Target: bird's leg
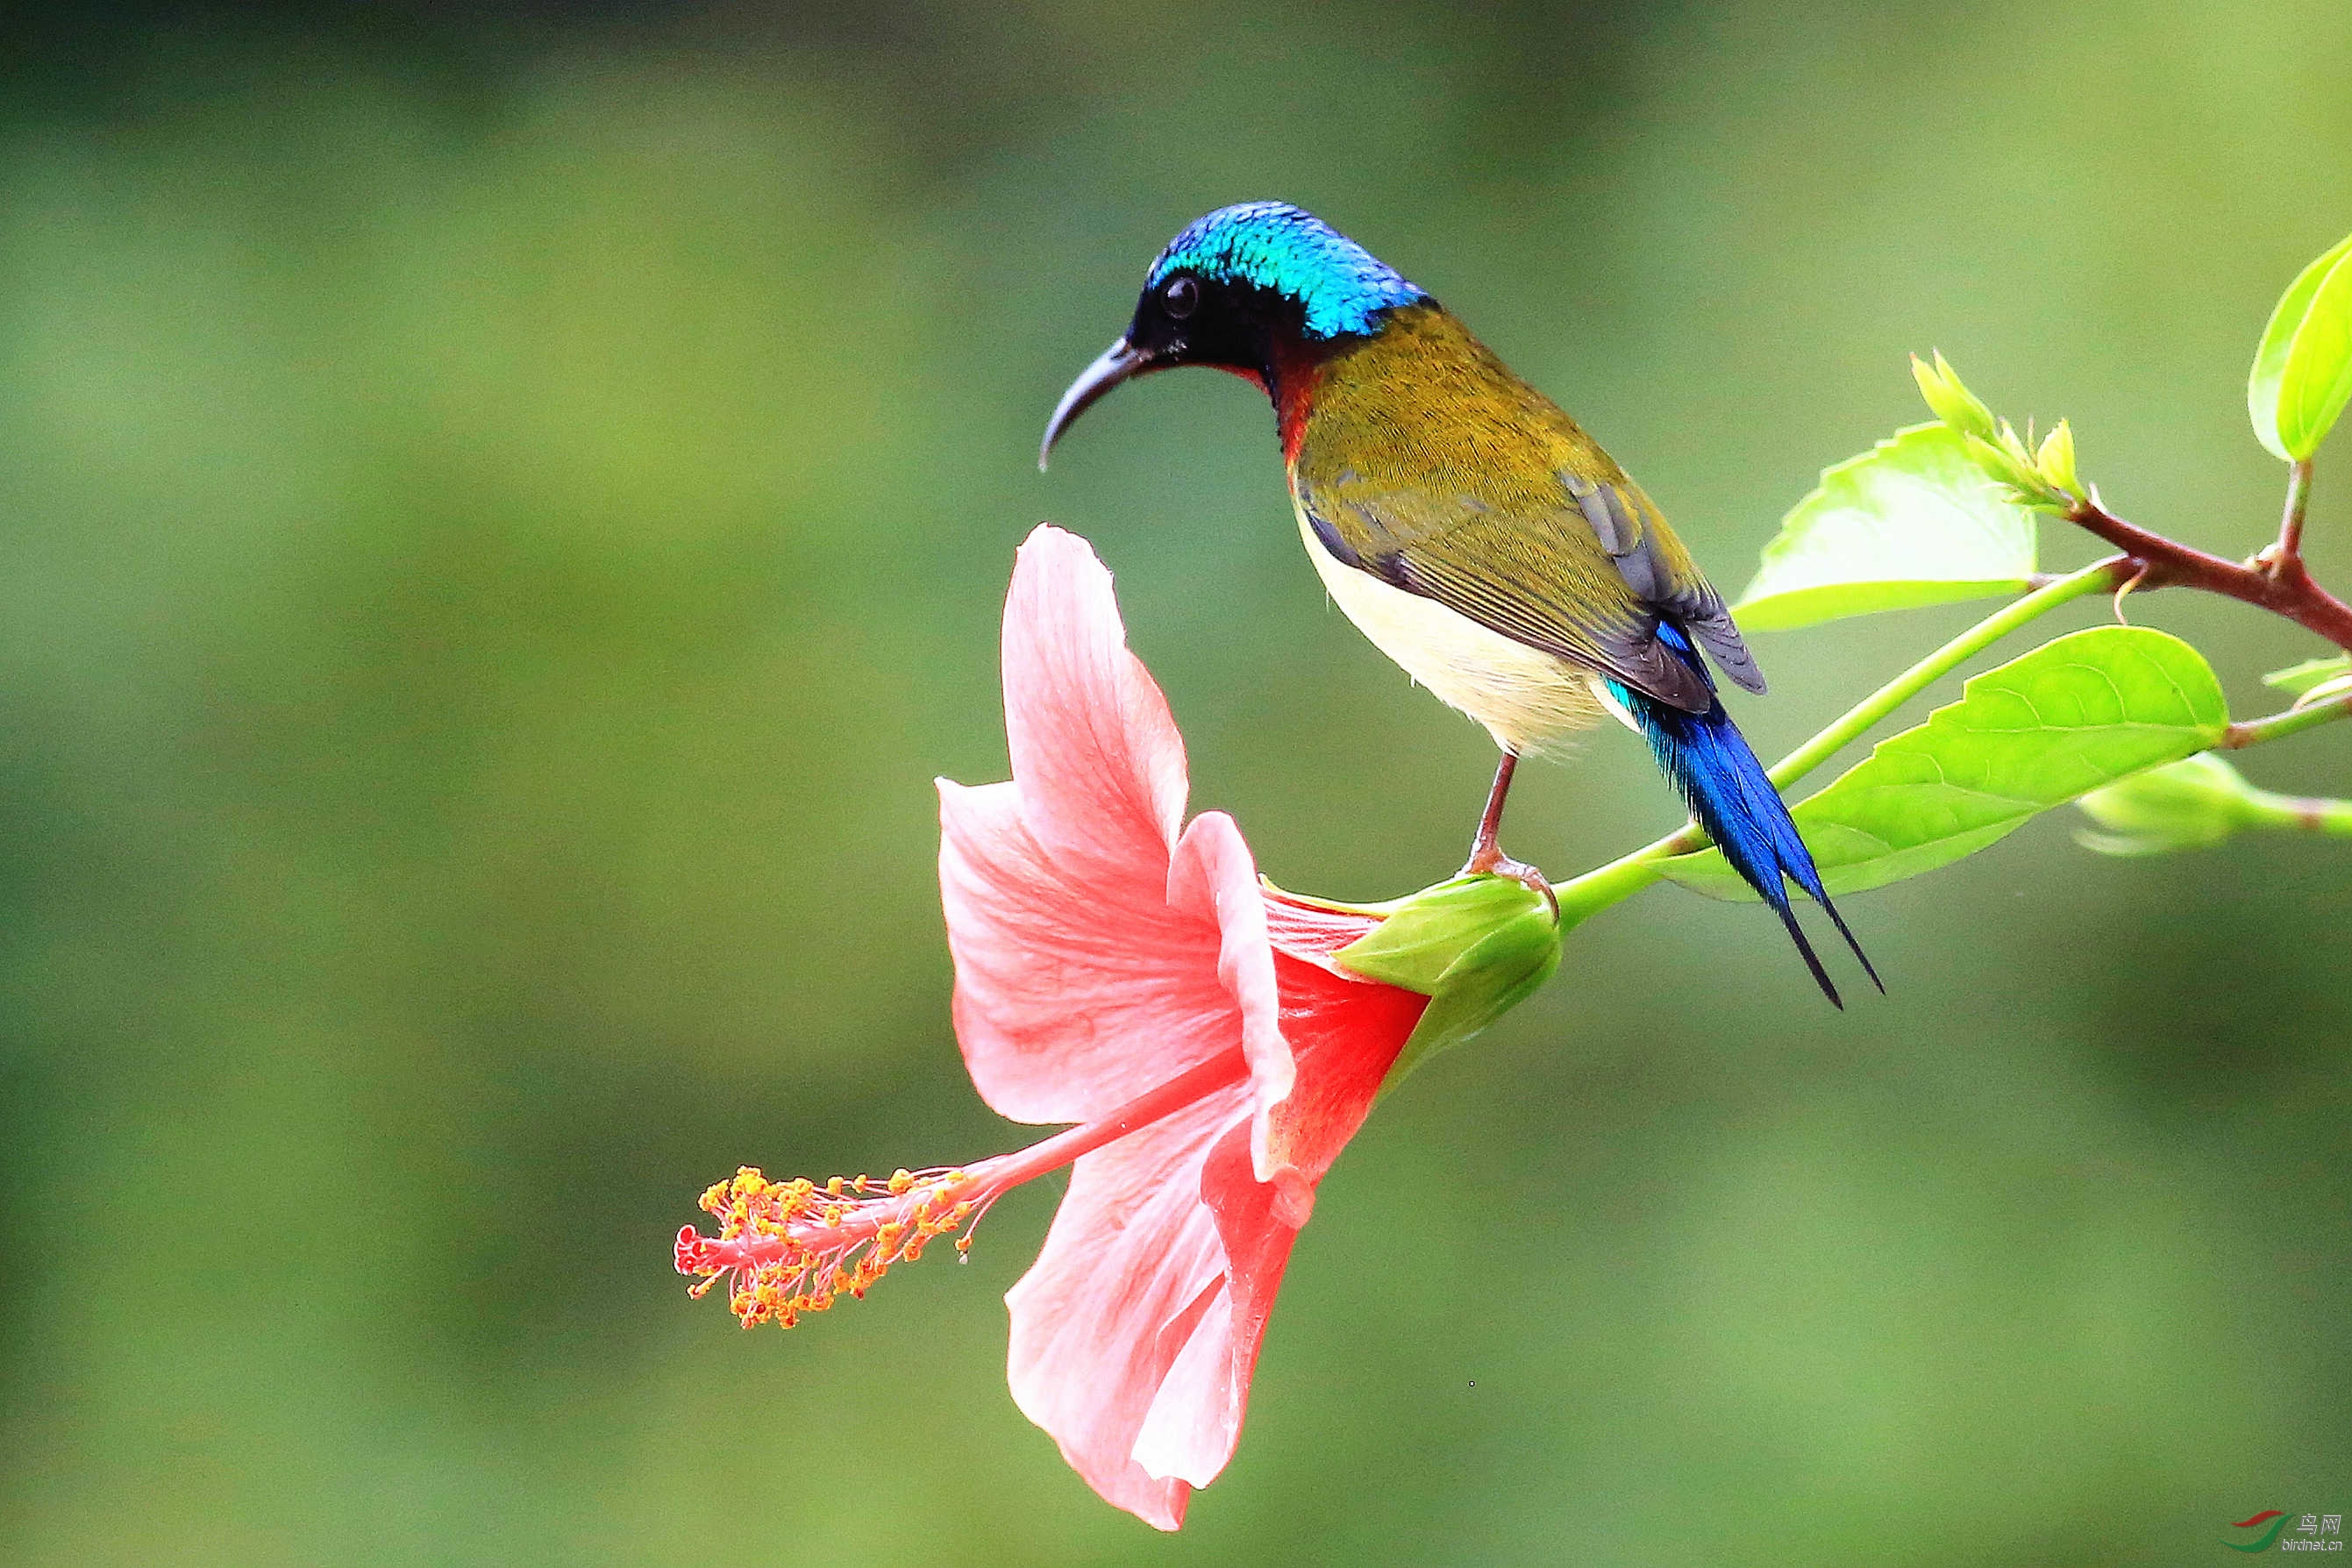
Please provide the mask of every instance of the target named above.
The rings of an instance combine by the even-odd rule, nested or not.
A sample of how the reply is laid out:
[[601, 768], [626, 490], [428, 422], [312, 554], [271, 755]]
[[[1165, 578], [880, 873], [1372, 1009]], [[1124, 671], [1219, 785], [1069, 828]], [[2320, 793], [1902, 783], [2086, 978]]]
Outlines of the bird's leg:
[[1538, 868], [1506, 857], [1499, 845], [1499, 830], [1507, 798], [1518, 759], [1517, 753], [1507, 749], [1503, 752], [1471, 848], [1470, 856], [1462, 869], [1462, 875], [1490, 874], [1515, 878], [1543, 897], [1557, 917], [1558, 903], [1549, 881]]
[[1499, 847], [1500, 823], [1517, 760], [1516, 752], [1503, 751], [1472, 846], [1470, 857], [1464, 868], [1465, 873], [1493, 873], [1507, 862]]

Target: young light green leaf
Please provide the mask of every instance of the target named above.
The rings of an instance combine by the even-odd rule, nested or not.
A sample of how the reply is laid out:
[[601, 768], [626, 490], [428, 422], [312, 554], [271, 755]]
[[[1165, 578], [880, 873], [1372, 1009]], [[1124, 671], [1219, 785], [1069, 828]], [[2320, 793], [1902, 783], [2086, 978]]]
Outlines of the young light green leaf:
[[2047, 479], [2038, 466], [2037, 457], [2006, 420], [2002, 420], [1996, 439], [1986, 439], [1971, 435], [1964, 438], [1965, 447], [1988, 478], [2015, 492], [2004, 499], [2032, 510], [2062, 510], [2069, 499]]
[[[1792, 812], [1832, 893], [1879, 887], [1954, 861], [1995, 843], [2035, 815], [2138, 771], [2202, 752], [2221, 741], [2229, 721], [2221, 686], [2200, 654], [2181, 640], [2147, 627], [2104, 626], [2063, 637], [1967, 682], [1961, 700], [1935, 711], [1924, 724], [1882, 742], [1866, 760]], [[1753, 898], [1716, 849], [1664, 862], [1665, 876], [1712, 897]]]
[[2284, 461], [2299, 461], [2312, 455], [2352, 396], [2352, 236], [2305, 267], [2282, 296], [2262, 336], [2248, 382], [2248, 406], [2254, 431], [2264, 447]]
[[2041, 477], [2058, 491], [2072, 495], [2080, 495], [2081, 488], [2077, 475], [2074, 444], [2069, 423], [2062, 418], [2047, 434], [2036, 455], [2036, 468]]
[[1749, 630], [1797, 627], [1860, 614], [2022, 592], [2036, 570], [2036, 525], [2032, 512], [2001, 498], [1967, 447], [1967, 438], [1940, 424], [1908, 427], [1861, 455], [1823, 471], [1820, 486], [1791, 509], [1736, 610], [1740, 625]]
[[2301, 710], [2334, 702], [2340, 699], [2352, 695], [2352, 674], [2345, 674], [2324, 681], [2300, 694], [2292, 705], [2292, 710]]
[[2323, 684], [2352, 673], [2352, 654], [2311, 659], [2289, 668], [2266, 673], [2262, 679], [2265, 685], [2297, 695], [2304, 694]]
[[1989, 439], [1994, 436], [1994, 418], [1987, 405], [1971, 394], [1939, 352], [1934, 352], [1932, 364], [1911, 356], [1911, 369], [1924, 398], [1938, 419], [1954, 431], [1962, 435], [1974, 434]]

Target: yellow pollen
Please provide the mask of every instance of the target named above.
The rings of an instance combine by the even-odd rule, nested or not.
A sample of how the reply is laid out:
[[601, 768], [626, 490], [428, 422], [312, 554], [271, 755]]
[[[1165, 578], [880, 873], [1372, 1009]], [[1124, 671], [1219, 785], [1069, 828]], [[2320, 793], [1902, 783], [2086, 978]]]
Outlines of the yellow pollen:
[[[720, 1223], [718, 1237], [705, 1237], [688, 1227], [680, 1233], [677, 1247], [678, 1270], [697, 1277], [688, 1292], [698, 1300], [725, 1277], [730, 1308], [747, 1328], [769, 1321], [791, 1328], [803, 1313], [824, 1310], [843, 1294], [859, 1298], [897, 1262], [917, 1260], [929, 1241], [961, 1230], [987, 1204], [969, 1196], [981, 1184], [961, 1167], [917, 1173], [900, 1169], [885, 1182], [867, 1178], [770, 1182], [757, 1168], [745, 1166], [730, 1181], [715, 1184], [703, 1194], [700, 1206]], [[969, 1253], [971, 1237], [956, 1236], [958, 1253]]]

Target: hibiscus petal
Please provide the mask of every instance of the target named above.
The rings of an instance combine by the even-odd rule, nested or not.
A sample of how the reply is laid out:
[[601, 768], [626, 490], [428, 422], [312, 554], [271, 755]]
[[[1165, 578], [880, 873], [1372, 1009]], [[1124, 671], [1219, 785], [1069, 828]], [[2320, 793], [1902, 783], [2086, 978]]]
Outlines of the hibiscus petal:
[[1241, 1430], [1250, 1383], [1277, 1289], [1298, 1228], [1278, 1218], [1278, 1190], [1254, 1179], [1248, 1131], [1238, 1124], [1223, 1134], [1203, 1163], [1199, 1189], [1213, 1217], [1226, 1258], [1226, 1275], [1164, 1379], [1135, 1442], [1134, 1458], [1150, 1475], [1179, 1478], [1195, 1487], [1207, 1485], [1230, 1459]]
[[[1080, 1159], [1039, 1261], [1006, 1297], [1013, 1318], [1008, 1376], [1017, 1405], [1056, 1440], [1067, 1462], [1105, 1499], [1166, 1531], [1181, 1525], [1190, 1491], [1218, 1475], [1234, 1451], [1264, 1333], [1297, 1232], [1310, 1212], [1315, 1186], [1367, 1112], [1427, 999], [1395, 987], [1341, 976], [1284, 953], [1271, 963], [1283, 1026], [1298, 1053], [1292, 1091], [1268, 1109], [1257, 1080], [1219, 1093]], [[1200, 882], [1186, 896], [1200, 899], [1234, 870], [1219, 828], [1178, 853]], [[1256, 1180], [1255, 1145], [1268, 1141], [1280, 1163], [1273, 1182]]]
[[[1282, 952], [1273, 957], [1282, 1000], [1281, 1027], [1296, 1060], [1296, 1086], [1287, 1098], [1257, 1110], [1252, 1136], [1262, 1178], [1277, 1185], [1293, 1203], [1311, 1204], [1312, 1191], [1370, 1110], [1384, 1080], [1430, 1001], [1414, 992], [1328, 969]], [[1307, 1216], [1302, 1206], [1289, 1223], [1303, 1224]]]
[[[1236, 1444], [1246, 1392], [1246, 1372], [1237, 1387], [1233, 1374], [1234, 1310], [1227, 1280], [1222, 1277], [1202, 1298], [1202, 1306], [1182, 1347], [1162, 1380], [1135, 1438], [1131, 1458], [1151, 1478], [1180, 1480], [1192, 1489], [1208, 1485], [1229, 1459]], [[1237, 1143], [1244, 1162], [1247, 1155], [1245, 1137]]]
[[[1259, 1120], [1292, 1092], [1295, 1074], [1292, 1052], [1280, 1026], [1282, 1005], [1268, 934], [1266, 910], [1253, 857], [1235, 823], [1226, 813], [1212, 811], [1193, 819], [1179, 842], [1168, 876], [1167, 899], [1172, 908], [1195, 911], [1216, 923], [1221, 934], [1216, 975], [1239, 1009], [1240, 1041], [1250, 1067]], [[1261, 1179], [1270, 1176], [1270, 1163], [1260, 1170]]]
[[[1229, 939], [1217, 923], [1233, 900], [1202, 900], [1181, 910], [1169, 905], [1167, 868], [1157, 871], [1148, 889], [1106, 890], [1048, 853], [1029, 829], [1024, 792], [1012, 783], [970, 788], [941, 780], [941, 896], [956, 972], [954, 1027], [976, 1088], [998, 1113], [1024, 1121], [1079, 1121], [1100, 1115], [1247, 1038], [1243, 1005], [1220, 973]], [[1249, 1004], [1264, 1016], [1257, 1032], [1273, 1027], [1273, 1007], [1254, 992]], [[1220, 887], [1234, 874], [1226, 847]]]
[[1127, 645], [1109, 576], [1085, 540], [1041, 524], [1019, 550], [1003, 618], [1002, 668], [1009, 751], [1031, 830], [1050, 855], [1094, 882], [1163, 882], [1170, 851], [1182, 819], [1188, 787], [1183, 743], [1159, 687]]
[[1314, 904], [1269, 887], [1263, 889], [1269, 938], [1276, 950], [1319, 964], [1355, 980], [1364, 978], [1339, 969], [1332, 955], [1378, 928], [1382, 917]]
[[[1284, 1026], [1298, 1053], [1297, 1090], [1277, 1105], [1253, 1116], [1254, 1129], [1234, 1126], [1223, 1134], [1202, 1165], [1200, 1192], [1215, 1220], [1227, 1273], [1166, 1375], [1138, 1436], [1133, 1456], [1147, 1472], [1205, 1486], [1227, 1463], [1239, 1436], [1250, 1382], [1293, 1242], [1310, 1212], [1315, 1187], [1369, 1111], [1381, 1084], [1428, 1000], [1411, 992], [1331, 973], [1285, 954], [1276, 959], [1282, 992]], [[1269, 1137], [1281, 1163], [1273, 1181], [1257, 1180], [1255, 1144]]]
[[1066, 1462], [1103, 1498], [1166, 1531], [1180, 1525], [1194, 1479], [1150, 1472], [1135, 1458], [1137, 1441], [1167, 1379], [1223, 1291], [1226, 1259], [1214, 1215], [1202, 1202], [1202, 1165], [1219, 1138], [1241, 1131], [1248, 1112], [1247, 1092], [1236, 1087], [1080, 1159], [1037, 1262], [1006, 1295], [1012, 1319], [1007, 1382], [1022, 1412], [1055, 1439]]

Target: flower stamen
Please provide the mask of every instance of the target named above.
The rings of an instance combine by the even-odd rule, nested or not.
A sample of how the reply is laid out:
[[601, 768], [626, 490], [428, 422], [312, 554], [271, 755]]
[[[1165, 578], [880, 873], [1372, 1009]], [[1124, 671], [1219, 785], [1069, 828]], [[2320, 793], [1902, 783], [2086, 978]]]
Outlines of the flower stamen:
[[897, 1262], [917, 1260], [929, 1241], [961, 1229], [982, 1205], [973, 1194], [986, 1184], [982, 1169], [899, 1170], [886, 1179], [833, 1177], [821, 1184], [803, 1177], [772, 1183], [759, 1169], [747, 1166], [703, 1193], [699, 1206], [720, 1222], [719, 1235], [707, 1237], [688, 1225], [677, 1234], [675, 1262], [679, 1273], [700, 1276], [688, 1293], [699, 1299], [723, 1277], [730, 1278], [729, 1306], [747, 1329], [770, 1321], [792, 1328], [802, 1313], [824, 1310], [843, 1294], [859, 1298]]
[[719, 1235], [707, 1237], [688, 1225], [677, 1233], [674, 1256], [678, 1273], [698, 1277], [688, 1294], [699, 1300], [724, 1276], [730, 1279], [729, 1306], [747, 1329], [769, 1321], [792, 1328], [803, 1313], [824, 1310], [844, 1293], [858, 1299], [897, 1262], [916, 1260], [930, 1240], [954, 1234], [959, 1255], [967, 1257], [977, 1220], [1004, 1193], [1249, 1078], [1247, 1059], [1238, 1047], [1190, 1068], [1092, 1122], [1068, 1129], [1026, 1149], [957, 1167], [895, 1171], [889, 1177], [770, 1180], [754, 1166], [705, 1190], [698, 1205], [720, 1222]]

